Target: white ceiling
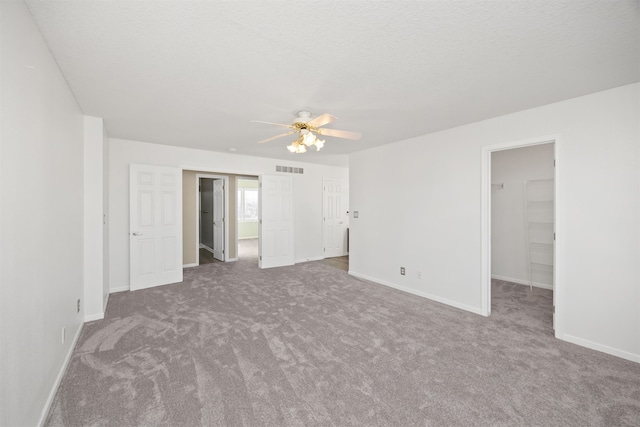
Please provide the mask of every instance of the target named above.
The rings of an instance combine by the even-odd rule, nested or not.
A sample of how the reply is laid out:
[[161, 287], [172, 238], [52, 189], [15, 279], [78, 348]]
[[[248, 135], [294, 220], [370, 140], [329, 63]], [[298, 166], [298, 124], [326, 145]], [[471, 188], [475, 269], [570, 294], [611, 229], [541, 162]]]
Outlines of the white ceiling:
[[[229, 148], [238, 149], [236, 153], [346, 166], [349, 153], [387, 143], [635, 82], [640, 80], [640, 2], [636, 0], [412, 1], [95, 1], [26, 1], [85, 115], [103, 117], [110, 137], [227, 152]], [[282, 132], [282, 128], [253, 123], [249, 120], [290, 123], [300, 109], [336, 115], [339, 119], [327, 127], [363, 133], [361, 141], [328, 138], [324, 150], [298, 155], [287, 152], [290, 137], [259, 145], [255, 142]]]

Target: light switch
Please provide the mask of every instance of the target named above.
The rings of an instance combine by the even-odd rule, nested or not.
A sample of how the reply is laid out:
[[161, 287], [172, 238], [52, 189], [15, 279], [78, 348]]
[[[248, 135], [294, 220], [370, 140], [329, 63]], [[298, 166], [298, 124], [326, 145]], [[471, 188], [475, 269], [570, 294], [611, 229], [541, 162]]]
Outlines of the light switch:
[[358, 211], [354, 211], [353, 214], [354, 218], [358, 218], [359, 217], [359, 213]]

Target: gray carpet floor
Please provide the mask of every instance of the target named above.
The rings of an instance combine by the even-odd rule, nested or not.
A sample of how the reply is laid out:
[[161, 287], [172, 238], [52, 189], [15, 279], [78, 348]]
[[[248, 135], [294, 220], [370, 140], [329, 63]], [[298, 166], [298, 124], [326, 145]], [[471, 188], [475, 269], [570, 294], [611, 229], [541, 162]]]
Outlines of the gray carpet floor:
[[493, 315], [485, 318], [352, 277], [340, 270], [319, 262], [259, 271], [255, 260], [241, 257], [238, 262], [209, 264], [185, 270], [184, 282], [140, 291], [111, 294], [105, 319], [85, 324], [45, 425], [50, 426], [551, 426], [640, 426], [640, 365], [554, 339], [551, 327], [551, 292], [503, 282], [493, 282]]

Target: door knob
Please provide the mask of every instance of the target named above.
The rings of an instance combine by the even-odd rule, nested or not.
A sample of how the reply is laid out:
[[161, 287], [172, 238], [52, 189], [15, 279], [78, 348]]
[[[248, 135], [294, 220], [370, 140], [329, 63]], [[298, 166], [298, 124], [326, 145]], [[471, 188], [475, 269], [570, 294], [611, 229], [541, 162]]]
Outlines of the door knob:
[[132, 236], [142, 236], [143, 234], [144, 233], [136, 232], [131, 233], [134, 235]]

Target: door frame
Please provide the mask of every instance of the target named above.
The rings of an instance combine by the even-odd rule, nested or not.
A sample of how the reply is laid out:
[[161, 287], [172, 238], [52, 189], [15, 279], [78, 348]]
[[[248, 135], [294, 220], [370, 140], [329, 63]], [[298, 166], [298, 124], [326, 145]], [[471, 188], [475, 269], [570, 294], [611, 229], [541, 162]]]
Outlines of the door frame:
[[561, 195], [562, 188], [560, 184], [560, 157], [562, 138], [560, 134], [550, 135], [486, 146], [482, 147], [481, 214], [481, 314], [488, 317], [491, 313], [491, 166], [491, 156], [493, 152], [544, 144], [553, 143], [555, 164], [554, 173], [554, 224], [555, 228], [553, 288], [554, 302], [554, 327], [555, 337], [560, 339], [563, 335], [564, 327], [562, 314], [564, 313], [564, 282], [562, 274], [563, 259], [558, 255], [563, 253], [564, 241], [562, 237], [564, 204]]
[[195, 221], [196, 229], [196, 265], [200, 265], [200, 257], [199, 253], [200, 245], [200, 193], [199, 188], [200, 182], [200, 178], [215, 179], [220, 179], [224, 180], [224, 251], [223, 258], [224, 262], [230, 261], [229, 254], [229, 206], [229, 176], [225, 175], [214, 174], [196, 173], [196, 223]]

